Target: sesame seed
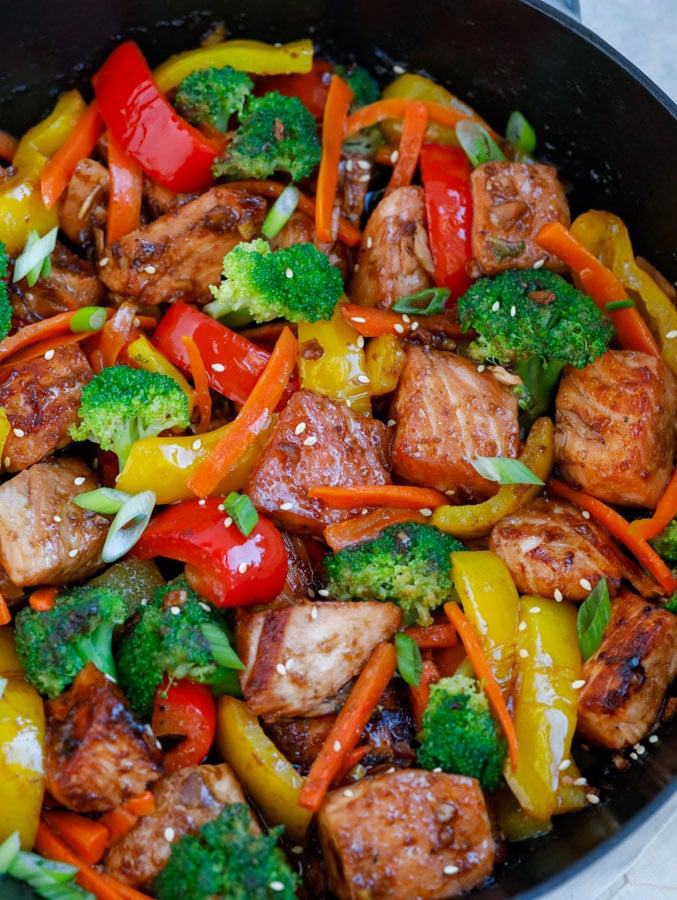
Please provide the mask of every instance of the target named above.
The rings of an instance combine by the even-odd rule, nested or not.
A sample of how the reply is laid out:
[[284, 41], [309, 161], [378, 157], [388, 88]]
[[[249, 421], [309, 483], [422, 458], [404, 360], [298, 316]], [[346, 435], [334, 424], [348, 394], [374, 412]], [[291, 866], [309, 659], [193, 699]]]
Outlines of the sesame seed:
[[500, 308], [500, 301], [496, 301], [492, 304], [491, 311], [495, 312], [499, 310]]
[[370, 381], [369, 377], [365, 374], [361, 374], [357, 376], [357, 381], [362, 384], [368, 384], [371, 382]]
[[328, 590], [323, 588], [318, 590], [318, 595], [322, 597], [327, 597], [329, 596], [329, 592]]
[[486, 370], [486, 366], [483, 364], [481, 364], [477, 366], [477, 371], [479, 372], [483, 372]]
[[204, 610], [208, 612], [210, 612], [210, 606], [207, 604], [203, 602], [199, 602], [200, 607]]
[[246, 562], [243, 562], [238, 565], [238, 571], [240, 574], [244, 574], [247, 570], [248, 567]]
[[369, 173], [365, 173], [357, 178], [358, 183], [366, 183], [370, 181], [370, 177], [371, 177]]
[[221, 512], [225, 510], [225, 505], [222, 501], [217, 507], [218, 511], [222, 511]]
[[358, 335], [356, 343], [357, 343], [358, 348], [362, 349], [365, 345], [365, 340], [363, 336], [362, 335]]
[[387, 421], [387, 425], [390, 427], [395, 427], [397, 423], [395, 419], [390, 419], [388, 420]]
[[307, 591], [307, 596], [312, 599], [316, 596], [315, 590], [311, 587], [309, 587]]
[[204, 498], [200, 498], [202, 499], [198, 500], [198, 505], [201, 506], [205, 506], [206, 504], [206, 499]]
[[59, 523], [62, 521], [62, 517], [57, 514], [56, 513], [53, 517], [53, 521], [58, 524]]
[[284, 664], [282, 663], [278, 663], [276, 667], [276, 671], [282, 676], [286, 675], [286, 668]]
[[285, 666], [287, 670], [288, 671], [294, 668], [296, 662], [294, 658], [290, 658], [286, 661]]
[[365, 516], [363, 515], [367, 515], [369, 511], [367, 508], [363, 508], [360, 512], [360, 515]]
[[396, 65], [393, 65], [393, 73], [398, 75], [402, 75], [406, 71], [404, 67], [398, 64], [394, 64]]
[[582, 514], [582, 517], [586, 519], [590, 519], [591, 515], [587, 510], [583, 510], [581, 514]]
[[419, 327], [420, 324], [418, 320], [416, 320], [411, 323], [411, 331], [412, 333], [416, 331]]
[[544, 257], [534, 262], [533, 267], [534, 269], [538, 269], [542, 268], [545, 262], [545, 261]]
[[99, 259], [99, 266], [103, 268], [104, 267], [109, 263], [110, 259], [106, 257]]
[[280, 511], [288, 511], [292, 509], [293, 508], [293, 504], [288, 501], [283, 503], [279, 506]]
[[224, 372], [225, 370], [225, 365], [224, 365], [220, 363], [214, 363], [211, 365], [211, 369], [216, 372]]
[[77, 557], [78, 553], [78, 551], [76, 548], [72, 549], [68, 552], [68, 554], [69, 558], [73, 558]]
[[80, 486], [85, 483], [85, 477], [81, 476], [79, 476], [74, 479], [74, 485], [79, 486]]
[[5, 468], [9, 468], [10, 464], [11, 464], [11, 460], [9, 456], [5, 456], [3, 461], [4, 463]]
[[539, 613], [541, 610], [541, 608], [537, 606], [533, 606], [535, 607], [531, 607], [529, 610], [530, 613]]
[[310, 615], [311, 615], [311, 619], [315, 620], [318, 616], [318, 611], [316, 607], [312, 607]]
[[333, 743], [333, 748], [334, 752], [338, 753], [341, 751], [342, 747], [341, 742], [337, 740]]
[[402, 319], [405, 323], [409, 324], [411, 321], [411, 319], [409, 315], [405, 313], [402, 314]]
[[558, 767], [559, 771], [566, 771], [571, 765], [571, 760], [569, 759], [564, 759], [560, 762]]
[[510, 315], [511, 317], [515, 317], [516, 315], [516, 307], [514, 304], [510, 309]]
[[523, 620], [519, 623], [518, 628], [519, 631], [523, 631], [527, 630], [527, 622]]
[[359, 271], [360, 267], [359, 263], [356, 263], [353, 267], [353, 271], [355, 272]]
[[50, 349], [45, 352], [44, 357], [45, 360], [49, 361], [53, 358], [55, 354], [55, 350], [54, 349]]
[[637, 753], [640, 756], [646, 753], [646, 748], [640, 743], [638, 743], [634, 745], [634, 749]]
[[357, 166], [363, 170], [369, 170], [371, 167], [371, 161], [364, 159], [357, 159], [356, 162]]
[[654, 734], [655, 735], [650, 735], [648, 738], [648, 742], [654, 744], [658, 743], [659, 742], [659, 738], [658, 736]]
[[343, 795], [348, 798], [350, 798], [354, 797], [354, 793], [351, 789], [348, 789], [344, 790]]
[[459, 873], [459, 868], [454, 865], [446, 865], [443, 870], [444, 874], [449, 875], [453, 875]]
[[353, 169], [353, 161], [352, 159], [348, 159], [345, 166], [347, 172], [351, 172]]
[[145, 272], [150, 275], [155, 274], [156, 270], [155, 266], [149, 265], [144, 268]]
[[13, 432], [16, 437], [20, 438], [25, 436], [25, 432], [23, 429], [19, 428], [15, 428], [14, 427]]
[[197, 439], [193, 441], [191, 447], [193, 451], [197, 451], [202, 448], [202, 443], [201, 439], [197, 438]]
[[373, 239], [370, 237], [369, 236], [366, 240], [366, 247], [370, 249], [373, 245]]
[[634, 752], [630, 752], [629, 756], [633, 761], [637, 761], [638, 759], [638, 754], [633, 751]]
[[229, 528], [233, 523], [233, 518], [229, 516], [224, 519], [224, 527]]
[[309, 436], [303, 441], [303, 445], [309, 447], [314, 446], [317, 442], [317, 437], [315, 436]]
[[666, 339], [672, 339], [677, 338], [677, 329], [674, 329], [669, 331], [665, 334]]
[[301, 845], [293, 845], [295, 846], [291, 847], [291, 852], [295, 854], [295, 855], [299, 855], [303, 854], [304, 850], [303, 846]]
[[590, 804], [595, 805], [599, 804], [600, 800], [600, 799], [597, 795], [592, 793], [588, 793], [587, 795], [586, 793], [586, 798]]
[[280, 881], [277, 880], [270, 882], [270, 889], [276, 892], [284, 891], [284, 884]]
[[288, 279], [292, 279], [294, 277], [294, 273], [292, 269], [288, 267], [285, 271], [285, 275]]
[[395, 332], [398, 334], [404, 334], [405, 329], [403, 324], [397, 323], [395, 323], [393, 327]]
[[172, 615], [179, 615], [180, 613], [180, 607], [176, 606], [173, 606], [169, 608]]
[[591, 591], [592, 590], [592, 586], [589, 580], [585, 578], [581, 578], [579, 582], [580, 586], [585, 590], [587, 591]]
[[350, 321], [360, 324], [366, 323], [366, 319], [363, 317], [356, 316], [352, 316]]
[[436, 767], [432, 770], [434, 774], [439, 774], [443, 771], [441, 767]]
[[422, 516], [428, 517], [432, 516], [432, 509], [428, 508], [421, 508], [419, 511]]
[[399, 158], [399, 150], [395, 150], [391, 153], [390, 158], [390, 162], [394, 164], [395, 163], [396, 163]]
[[166, 842], [170, 842], [174, 839], [175, 835], [175, 830], [171, 827], [167, 827], [164, 831], [164, 835]]
[[587, 784], [587, 778], [586, 778], [582, 776], [578, 778], [573, 782], [575, 786], [583, 786]]
[[306, 429], [307, 425], [305, 422], [301, 422], [296, 426], [295, 431], [294, 430], [295, 435], [299, 435], [303, 433]]
[[563, 595], [560, 589], [559, 588], [555, 588], [553, 595], [556, 602], [561, 602], [563, 599]]
[[519, 652], [519, 657], [525, 659], [529, 657], [528, 649], [527, 651], [525, 648], [521, 648]]
[[586, 682], [585, 679], [578, 679], [574, 681], [571, 684], [572, 689], [577, 690], [578, 690], [585, 686]]

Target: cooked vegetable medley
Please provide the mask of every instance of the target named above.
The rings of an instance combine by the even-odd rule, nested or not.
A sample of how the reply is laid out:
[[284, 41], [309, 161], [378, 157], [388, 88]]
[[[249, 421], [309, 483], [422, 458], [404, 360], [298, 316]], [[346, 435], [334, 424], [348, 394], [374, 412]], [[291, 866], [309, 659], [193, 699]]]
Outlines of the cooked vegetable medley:
[[310, 40], [287, 46], [225, 40], [177, 55], [153, 72], [136, 42], [121, 43], [92, 77], [93, 102], [71, 89], [28, 134], [0, 148], [0, 344], [0, 879], [23, 880], [37, 896], [107, 900], [325, 897], [450, 898], [500, 876], [505, 842], [539, 838], [560, 814], [605, 802], [604, 788], [588, 778], [581, 740], [630, 765], [657, 741], [676, 704], [669, 695], [677, 670], [676, 300], [670, 284], [634, 254], [624, 224], [611, 212], [582, 210], [572, 224], [563, 173], [538, 161], [537, 129], [515, 110], [502, 134], [444, 88], [413, 72], [380, 84], [362, 67], [314, 57]]

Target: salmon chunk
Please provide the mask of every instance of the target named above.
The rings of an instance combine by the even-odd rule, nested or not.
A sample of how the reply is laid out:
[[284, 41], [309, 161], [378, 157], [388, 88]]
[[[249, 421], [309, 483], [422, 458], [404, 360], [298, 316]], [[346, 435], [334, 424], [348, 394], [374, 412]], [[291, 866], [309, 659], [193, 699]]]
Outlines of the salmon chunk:
[[52, 358], [48, 360], [41, 356], [0, 369], [0, 404], [5, 410], [11, 428], [3, 448], [3, 466], [6, 471], [15, 472], [23, 470], [72, 442], [69, 432], [69, 427], [77, 422], [82, 387], [91, 380], [93, 373], [86, 356], [76, 344], [55, 349]]
[[495, 844], [482, 792], [476, 780], [465, 776], [411, 769], [368, 778], [346, 788], [341, 788], [328, 794], [318, 814], [319, 835], [327, 865], [330, 891], [340, 900], [360, 900], [365, 897], [375, 900], [440, 900], [458, 896], [481, 883], [491, 874], [495, 856]]
[[507, 269], [530, 268], [537, 262], [549, 269], [563, 271], [564, 267], [558, 259], [537, 245], [535, 238], [542, 226], [551, 221], [559, 221], [568, 226], [570, 222], [569, 207], [555, 168], [542, 164], [499, 161], [481, 164], [472, 171], [471, 180], [473, 202], [472, 253], [481, 274], [491, 276]]
[[608, 748], [619, 749], [640, 741], [649, 733], [657, 719], [666, 691], [677, 674], [677, 616], [624, 589], [612, 602], [612, 612], [599, 648], [583, 665], [582, 678], [585, 682], [578, 699], [578, 731], [585, 739]]
[[256, 507], [283, 528], [291, 532], [320, 534], [327, 525], [353, 516], [355, 511], [331, 509], [318, 500], [308, 497], [308, 491], [312, 486], [325, 485], [384, 484], [389, 482], [386, 427], [382, 422], [364, 417], [343, 404], [309, 390], [300, 390], [293, 394], [281, 415], [277, 426], [257, 462], [246, 491]]
[[401, 624], [403, 612], [393, 604], [376, 601], [344, 602], [321, 601], [300, 603], [294, 606], [250, 612], [243, 610], [239, 613], [236, 631], [237, 652], [246, 667], [239, 677], [244, 696], [251, 711], [271, 721], [285, 717], [319, 715], [332, 711], [332, 695], [351, 679], [358, 675], [376, 645], [382, 641], [391, 639]]
[[561, 477], [568, 483], [608, 503], [625, 506], [654, 507], [671, 476], [676, 445], [677, 393], [675, 378], [665, 363], [656, 357], [637, 351], [611, 350], [583, 369], [565, 368], [556, 399], [555, 454]]
[[468, 461], [479, 456], [517, 457], [520, 448], [517, 400], [511, 390], [485, 371], [478, 370], [477, 364], [458, 355], [413, 345], [408, 348], [406, 361], [393, 402], [391, 414], [396, 423], [391, 452], [393, 471], [409, 482], [456, 493], [457, 498], [485, 498], [496, 493], [497, 485], [481, 477]]

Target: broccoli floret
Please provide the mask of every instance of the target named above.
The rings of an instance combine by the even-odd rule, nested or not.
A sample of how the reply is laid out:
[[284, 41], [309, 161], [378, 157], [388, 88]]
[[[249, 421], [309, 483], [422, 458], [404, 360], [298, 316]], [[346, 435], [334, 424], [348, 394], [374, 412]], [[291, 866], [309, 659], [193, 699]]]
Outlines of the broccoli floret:
[[70, 435], [75, 441], [90, 440], [99, 444], [102, 449], [115, 451], [122, 469], [135, 441], [174, 427], [185, 429], [190, 422], [187, 396], [175, 380], [165, 375], [123, 365], [115, 365], [104, 369], [82, 388], [79, 412], [80, 423], [70, 427]]
[[265, 322], [281, 317], [293, 322], [329, 319], [343, 291], [343, 281], [340, 271], [331, 264], [326, 256], [311, 243], [297, 244], [273, 252], [265, 240], [259, 238], [250, 242], [237, 244], [223, 259], [223, 282], [218, 286], [212, 286], [211, 291], [216, 300], [204, 309], [215, 318], [233, 312], [245, 312], [257, 322]]
[[670, 566], [677, 566], [677, 518], [674, 518], [655, 538], [648, 541], [661, 558]]
[[432, 621], [431, 611], [450, 599], [452, 584], [450, 572], [450, 552], [465, 549], [460, 542], [431, 525], [415, 523], [407, 523], [386, 528], [374, 539], [339, 551], [326, 557], [323, 564], [328, 578], [327, 588], [331, 597], [341, 600], [377, 600], [395, 603], [403, 609], [405, 624], [429, 625]]
[[8, 267], [8, 260], [4, 243], [0, 240], [0, 340], [4, 339], [8, 334], [10, 330], [13, 311], [9, 298], [6, 282]]
[[288, 864], [281, 849], [277, 845], [277, 839], [283, 828], [272, 828], [268, 834], [251, 832], [252, 821], [247, 806], [238, 802], [225, 807], [218, 818], [202, 826], [196, 835], [186, 834], [172, 846], [169, 861], [153, 883], [153, 892], [157, 900], [224, 900], [294, 900], [299, 879]]
[[417, 752], [417, 763], [427, 769], [442, 768], [445, 772], [464, 775], [476, 778], [484, 790], [493, 791], [499, 787], [507, 745], [505, 739], [500, 737], [490, 712], [487, 697], [473, 678], [458, 674], [450, 678], [444, 678], [431, 686], [430, 696], [422, 721], [421, 744]]
[[337, 65], [335, 71], [349, 86], [353, 92], [353, 97], [351, 103], [351, 110], [353, 111], [362, 107], [378, 101], [380, 97], [380, 86], [366, 68], [354, 64], [349, 66]]
[[156, 691], [166, 675], [173, 679], [185, 678], [212, 686], [218, 692], [238, 692], [236, 670], [244, 668], [231, 646], [223, 615], [192, 589], [182, 575], [157, 590], [149, 604], [141, 609], [121, 638], [116, 655], [120, 684], [136, 715], [144, 721], [151, 718]]
[[208, 68], [198, 70], [187, 76], [178, 87], [174, 102], [176, 109], [182, 116], [195, 125], [208, 124], [223, 132], [227, 131], [230, 118], [235, 113], [241, 115], [246, 101], [254, 86], [252, 79], [245, 72], [237, 71], [228, 65], [220, 69]]
[[15, 635], [16, 649], [27, 678], [39, 692], [53, 698], [62, 693], [90, 660], [103, 673], [116, 681], [117, 675], [112, 648], [114, 626], [124, 623], [129, 614], [129, 602], [119, 593], [109, 588], [85, 585], [71, 588], [56, 598], [54, 607], [47, 611], [34, 611], [29, 605], [19, 612], [15, 620]]
[[259, 98], [250, 98], [247, 102], [238, 128], [223, 155], [215, 161], [212, 169], [214, 177], [267, 179], [276, 172], [288, 172], [293, 182], [309, 175], [320, 164], [321, 148], [317, 134], [317, 127], [313, 116], [297, 97], [287, 97], [274, 90]]

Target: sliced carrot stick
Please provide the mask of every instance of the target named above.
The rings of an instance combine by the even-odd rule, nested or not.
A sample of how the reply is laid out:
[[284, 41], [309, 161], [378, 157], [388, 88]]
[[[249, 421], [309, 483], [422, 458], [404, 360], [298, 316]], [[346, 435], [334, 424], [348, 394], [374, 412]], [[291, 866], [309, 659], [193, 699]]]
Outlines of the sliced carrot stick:
[[284, 328], [264, 369], [251, 392], [227, 432], [197, 468], [188, 481], [188, 486], [197, 496], [206, 497], [217, 488], [225, 472], [229, 471], [240, 460], [255, 438], [265, 426], [281, 398], [296, 364], [297, 341], [290, 329]]
[[386, 191], [386, 195], [398, 188], [411, 184], [418, 161], [428, 121], [428, 110], [424, 103], [418, 101], [414, 101], [407, 106], [404, 114], [402, 132], [396, 161]]
[[52, 829], [43, 818], [39, 823], [35, 843], [35, 850], [46, 858], [64, 862], [77, 867], [79, 871], [76, 880], [80, 886], [94, 893], [98, 900], [145, 900], [149, 897], [118, 881], [111, 876], [88, 866]]
[[397, 663], [396, 652], [392, 643], [382, 642], [377, 645], [356, 681], [346, 702], [339, 713], [318, 755], [313, 763], [299, 796], [298, 806], [315, 811], [320, 807], [328, 789], [341, 768], [347, 753], [355, 748], [376, 706], [395, 671]]
[[[415, 316], [410, 314], [402, 314], [389, 310], [349, 303], [342, 303], [338, 306], [342, 316], [365, 338], [375, 337], [386, 334], [394, 334], [398, 336], [405, 336], [422, 326], [433, 331], [439, 331], [451, 337], [461, 337], [464, 333], [458, 323], [454, 321], [450, 315]], [[472, 333], [467, 331], [466, 336], [470, 337]]]
[[389, 484], [385, 485], [323, 486], [315, 486], [308, 490], [308, 496], [320, 500], [328, 506], [335, 509], [348, 509], [366, 506], [387, 506], [405, 509], [417, 509], [434, 508], [448, 504], [448, 497], [434, 489], [414, 486]]
[[364, 757], [368, 754], [371, 748], [370, 745], [363, 745], [356, 748], [346, 754], [343, 764], [341, 768], [332, 782], [332, 788], [340, 786], [352, 768], [359, 764]]
[[12, 617], [11, 612], [7, 603], [3, 595], [0, 592], [0, 627], [8, 624], [12, 621]]
[[54, 586], [49, 586], [36, 589], [29, 595], [29, 604], [32, 609], [36, 611], [47, 611], [54, 608], [55, 600], [59, 593], [59, 589]]
[[[71, 334], [71, 321], [81, 310], [69, 310], [46, 319], [27, 325], [11, 335], [0, 341], [0, 361], [17, 352], [40, 341], [48, 340], [59, 336]], [[113, 315], [113, 310], [108, 310], [109, 317]], [[93, 332], [86, 332], [90, 337]]]
[[186, 349], [195, 390], [194, 395], [194, 402], [199, 414], [199, 420], [194, 430], [196, 434], [205, 433], [209, 428], [212, 406], [208, 375], [201, 354], [193, 337], [189, 335], [182, 335], [181, 340]]
[[415, 641], [421, 650], [445, 647], [451, 647], [457, 645], [458, 641], [456, 630], [450, 623], [437, 623], [427, 626], [412, 626], [404, 629], [404, 633]]
[[315, 227], [319, 240], [327, 242], [335, 240], [333, 220], [342, 144], [349, 107], [354, 93], [346, 82], [337, 75], [333, 73], [323, 114], [322, 138], [322, 154], [318, 173], [316, 195]]
[[11, 163], [19, 143], [19, 141], [7, 132], [1, 129], [0, 130], [0, 158], [6, 162]]
[[106, 239], [108, 246], [139, 227], [142, 198], [143, 175], [139, 166], [124, 151], [115, 137], [109, 131], [108, 136], [108, 161], [110, 176], [110, 185]]
[[103, 367], [109, 367], [115, 365], [122, 348], [133, 338], [136, 327], [136, 309], [129, 303], [123, 303], [106, 323], [101, 332], [98, 346]]
[[551, 478], [546, 485], [548, 493], [571, 502], [586, 510], [618, 540], [630, 550], [639, 562], [649, 573], [668, 596], [672, 595], [677, 589], [677, 582], [670, 569], [644, 538], [638, 536], [630, 529], [629, 524], [619, 513], [596, 498], [570, 487], [562, 482]]
[[1, 366], [9, 365], [14, 366], [22, 361], [26, 361], [43, 356], [50, 351], [58, 349], [75, 343], [79, 343], [92, 337], [92, 333], [83, 332], [60, 335], [44, 341], [40, 341], [19, 351], [11, 355], [11, 360], [7, 363], [0, 363]]
[[104, 129], [104, 124], [95, 102], [91, 102], [64, 143], [49, 160], [42, 173], [40, 181], [43, 200], [47, 208], [51, 208], [59, 198], [70, 180], [78, 162], [90, 155]]
[[[600, 309], [606, 313], [606, 303], [628, 298], [626, 290], [611, 271], [598, 260], [561, 222], [552, 221], [542, 227], [536, 237], [536, 242], [545, 249], [557, 256], [577, 274], [584, 289]], [[619, 339], [624, 348], [642, 351], [658, 357], [662, 354], [652, 333], [635, 306], [612, 310], [608, 313], [611, 318]]]
[[421, 678], [418, 685], [408, 685], [408, 690], [412, 711], [416, 725], [417, 731], [421, 732], [422, 726], [422, 718], [428, 703], [430, 695], [430, 686], [440, 680], [440, 675], [437, 667], [432, 658], [428, 657], [423, 659]]
[[514, 726], [498, 684], [476, 633], [474, 629], [459, 605], [454, 602], [449, 602], [444, 605], [444, 611], [451, 623], [456, 629], [479, 681], [503, 729], [508, 745], [508, 750], [513, 771], [517, 768], [519, 755], [519, 751]]
[[418, 510], [382, 507], [364, 515], [356, 516], [328, 526], [324, 530], [324, 538], [329, 547], [335, 552], [350, 546], [370, 540], [378, 536], [381, 531], [392, 525], [410, 522], [424, 523], [428, 520]]
[[659, 500], [653, 515], [649, 518], [635, 520], [629, 524], [629, 532], [640, 538], [647, 539], [655, 538], [677, 515], [677, 468], [675, 468], [672, 476]]
[[464, 119], [470, 119], [478, 122], [487, 129], [493, 138], [500, 138], [481, 118], [471, 116], [444, 105], [438, 103], [407, 98], [387, 98], [368, 105], [361, 108], [349, 116], [346, 123], [346, 137], [351, 136], [386, 119], [403, 119], [408, 107], [415, 103], [423, 103], [426, 108], [428, 120], [448, 128], [454, 129], [457, 123]]
[[106, 826], [100, 822], [66, 810], [50, 810], [43, 813], [43, 818], [56, 833], [89, 865], [96, 865], [102, 858], [109, 841], [109, 832]]
[[151, 791], [144, 791], [139, 795], [128, 800], [101, 816], [99, 822], [106, 827], [108, 834], [107, 846], [110, 846], [118, 841], [130, 831], [141, 817], [150, 813], [155, 809], [155, 800]]

